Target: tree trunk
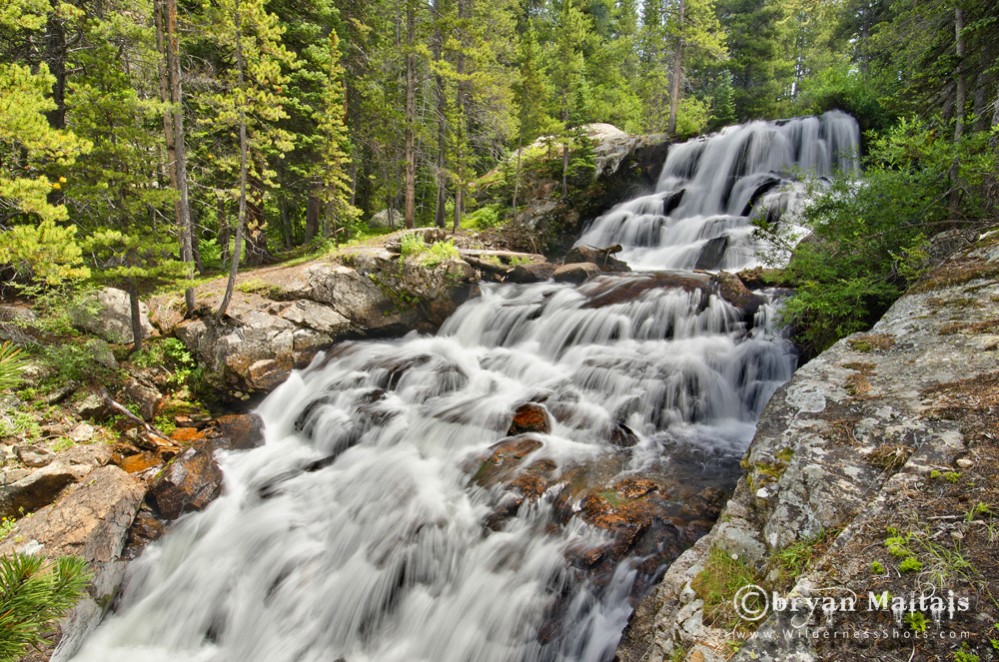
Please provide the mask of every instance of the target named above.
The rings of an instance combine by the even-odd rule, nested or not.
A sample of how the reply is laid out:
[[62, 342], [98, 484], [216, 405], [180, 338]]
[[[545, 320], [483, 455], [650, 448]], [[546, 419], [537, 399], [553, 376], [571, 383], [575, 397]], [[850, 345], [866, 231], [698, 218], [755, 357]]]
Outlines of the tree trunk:
[[407, 0], [406, 7], [406, 49], [405, 130], [405, 224], [407, 228], [415, 228], [415, 92], [415, 55], [413, 51], [415, 35], [415, 11], [414, 0]]
[[515, 166], [515, 177], [512, 200], [512, 205], [513, 221], [515, 225], [518, 221], [518, 200], [521, 170], [521, 162], [523, 147], [518, 147], [517, 152], [517, 156]]
[[[271, 263], [275, 260], [268, 247], [265, 229], [266, 223], [264, 219], [263, 200], [263, 184], [255, 175], [248, 175], [247, 188], [247, 200], [243, 231], [244, 241], [244, 263], [249, 266], [258, 266]], [[257, 166], [262, 169], [264, 165], [258, 162]]]
[[[442, 229], [446, 227], [446, 206], [447, 186], [446, 177], [447, 121], [444, 77], [438, 73], [435, 77], [435, 92], [438, 118], [437, 131], [437, 182], [435, 217], [435, 225]], [[443, 56], [443, 36], [438, 22], [435, 32], [433, 51], [435, 62], [440, 63]], [[435, 14], [440, 15], [441, 11], [441, 0], [436, 0], [434, 6]]]
[[683, 29], [684, 31], [685, 0], [679, 0], [678, 11], [678, 22], [679, 30], [673, 66], [673, 72], [671, 84], [671, 92], [670, 113], [668, 129], [667, 133], [672, 137], [675, 133], [677, 121], [678, 105], [680, 100], [682, 69], [684, 45]]
[[129, 281], [126, 288], [129, 296], [130, 314], [130, 322], [133, 339], [133, 352], [138, 352], [142, 350], [143, 344], [143, 331], [141, 321], [141, 316], [140, 303], [137, 286], [133, 281]]
[[[457, 135], [456, 139], [455, 168], [456, 176], [454, 202], [453, 226], [452, 230], [455, 234], [459, 230], [463, 211], [463, 191], [465, 183], [464, 145], [466, 125], [465, 110], [465, 99], [467, 83], [463, 79], [465, 72], [465, 56], [463, 50], [465, 43], [462, 35], [460, 48], [456, 60], [456, 77], [458, 81], [456, 87], [456, 105], [458, 125], [456, 129]], [[466, 28], [464, 22], [470, 8], [471, 0], [457, 0], [459, 30], [464, 32]]]
[[305, 236], [305, 243], [311, 242], [317, 235], [319, 231], [319, 224], [322, 206], [321, 201], [313, 192], [308, 195], [306, 213]]
[[568, 138], [569, 109], [567, 104], [563, 111], [563, 119], [565, 135], [562, 147], [562, 175], [561, 190], [563, 198], [568, 197], [568, 173], [570, 162], [570, 142]]
[[[183, 104], [179, 55], [179, 39], [177, 27], [177, 0], [166, 0], [167, 18], [166, 22], [167, 44], [167, 65], [170, 82], [170, 101], [172, 105], [173, 123], [173, 138], [175, 146], [174, 168], [176, 173], [176, 182], [179, 195], [175, 208], [179, 235], [182, 261], [189, 266], [193, 263], [192, 235], [187, 170]], [[185, 290], [185, 301], [188, 315], [192, 314], [196, 305], [194, 289], [190, 287]]]
[[[248, 164], [248, 146], [245, 108], [240, 104], [239, 111], [240, 182], [238, 219], [236, 225], [235, 238], [228, 279], [225, 294], [216, 315], [216, 319], [221, 319], [225, 314], [232, 296], [238, 271], [243, 238], [243, 227], [246, 220], [247, 210]], [[241, 30], [240, 0], [235, 0], [235, 23], [237, 79], [239, 88], [243, 89], [245, 85], [245, 70], [243, 58]]]
[[[964, 24], [964, 16], [962, 8], [958, 7], [955, 10], [955, 22], [956, 50], [957, 60], [955, 74], [955, 119], [954, 142], [958, 143], [964, 134], [964, 119], [966, 108], [966, 87], [964, 78], [965, 72], [964, 62], [965, 58], [965, 43], [963, 34]], [[958, 185], [960, 162], [956, 158], [952, 165], [950, 173], [951, 189], [949, 203], [949, 217], [952, 221], [957, 219], [960, 212], [961, 192]]]

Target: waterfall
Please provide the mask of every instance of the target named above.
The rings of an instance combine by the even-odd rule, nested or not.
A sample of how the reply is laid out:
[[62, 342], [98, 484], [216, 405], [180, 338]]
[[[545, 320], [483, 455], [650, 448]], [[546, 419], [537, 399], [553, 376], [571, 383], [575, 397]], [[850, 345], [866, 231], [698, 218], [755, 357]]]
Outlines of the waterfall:
[[637, 269], [698, 269], [735, 271], [756, 266], [762, 246], [753, 238], [753, 220], [759, 216], [774, 224], [784, 215], [790, 226], [803, 201], [802, 176], [825, 178], [837, 171], [858, 172], [859, 128], [855, 119], [839, 111], [830, 111], [819, 117], [805, 117], [779, 122], [755, 122], [726, 128], [717, 134], [671, 148], [654, 192], [618, 205], [592, 223], [577, 243], [603, 247], [620, 243], [624, 250], [619, 256]]
[[[710, 525], [699, 508], [730, 488], [763, 405], [792, 372], [794, 351], [772, 326], [772, 303], [747, 314], [711, 292], [705, 274], [638, 273], [600, 276], [584, 284], [484, 285], [482, 296], [463, 305], [433, 337], [412, 333], [400, 340], [343, 343], [280, 386], [258, 407], [265, 424], [265, 444], [258, 449], [220, 453], [225, 482], [223, 494], [203, 511], [186, 515], [130, 566], [120, 603], [74, 658], [82, 662], [533, 662], [604, 662], [611, 659], [637, 593]], [[744, 262], [745, 208], [769, 179], [783, 178], [793, 165], [823, 173], [852, 163], [846, 155], [854, 134], [839, 114], [778, 124], [755, 123], [672, 148], [655, 195], [632, 200], [596, 221], [581, 241], [625, 244], [627, 258], [641, 265], [684, 266], [700, 244], [726, 236], [718, 267]], [[551, 429], [519, 434], [510, 428], [513, 411], [528, 402], [550, 415]], [[640, 527], [612, 519], [617, 512], [657, 507]]]

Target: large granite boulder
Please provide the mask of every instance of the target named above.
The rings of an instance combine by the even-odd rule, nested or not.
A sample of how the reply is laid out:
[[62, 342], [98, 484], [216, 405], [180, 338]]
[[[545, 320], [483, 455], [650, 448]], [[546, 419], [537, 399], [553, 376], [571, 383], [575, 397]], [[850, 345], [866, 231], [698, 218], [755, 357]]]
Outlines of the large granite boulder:
[[[96, 335], [111, 343], [124, 344], [132, 342], [133, 338], [131, 327], [131, 312], [128, 292], [119, 289], [106, 287], [85, 298], [70, 309], [70, 314], [73, 325], [79, 329]], [[149, 320], [148, 308], [143, 302], [140, 306], [141, 324], [145, 338], [152, 335], [156, 332]]]

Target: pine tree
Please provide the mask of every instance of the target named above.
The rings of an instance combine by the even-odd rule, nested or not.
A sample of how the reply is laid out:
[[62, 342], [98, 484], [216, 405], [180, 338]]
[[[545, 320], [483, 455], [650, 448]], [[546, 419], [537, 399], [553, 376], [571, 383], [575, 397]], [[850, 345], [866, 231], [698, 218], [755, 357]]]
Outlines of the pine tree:
[[282, 30], [275, 16], [266, 11], [263, 0], [222, 0], [207, 9], [203, 18], [203, 32], [223, 53], [222, 59], [232, 66], [223, 76], [221, 89], [206, 96], [203, 102], [215, 112], [214, 117], [204, 119], [203, 125], [208, 131], [236, 137], [235, 150], [215, 161], [218, 168], [235, 176], [235, 197], [238, 207], [227, 289], [216, 315], [219, 319], [224, 315], [231, 297], [239, 267], [245, 233], [248, 246], [266, 247], [262, 214], [263, 201], [267, 188], [273, 185], [274, 171], [268, 166], [271, 159], [280, 160], [292, 147], [292, 136], [277, 123], [286, 118], [284, 90], [288, 78], [281, 69], [295, 66], [295, 58], [281, 43]]
[[327, 215], [333, 226], [332, 234], [338, 237], [340, 232], [350, 229], [361, 213], [351, 202], [353, 192], [348, 167], [350, 163], [348, 131], [345, 123], [346, 115], [346, 102], [344, 80], [344, 69], [340, 63], [339, 40], [335, 32], [331, 32], [328, 40], [329, 68], [320, 103], [316, 113], [317, 132], [320, 137], [320, 160], [322, 191], [322, 198], [327, 210]]
[[140, 351], [143, 340], [139, 306], [139, 293], [155, 285], [172, 280], [185, 273], [184, 264], [174, 258], [176, 250], [175, 227], [166, 211], [175, 200], [174, 190], [159, 185], [156, 164], [149, 161], [149, 154], [155, 153], [163, 136], [151, 128], [164, 111], [156, 89], [142, 89], [145, 83], [156, 79], [147, 63], [157, 62], [154, 33], [146, 25], [135, 22], [134, 17], [151, 14], [140, 0], [137, 13], [117, 11], [115, 6], [105, 5], [106, 17], [92, 11], [82, 23], [82, 45], [74, 50], [70, 63], [79, 73], [69, 80], [67, 92], [67, 120], [79, 134], [93, 144], [93, 149], [80, 159], [66, 188], [67, 200], [85, 234], [82, 244], [98, 279], [129, 292], [134, 351]]
[[[22, 64], [0, 63], [0, 169], [0, 225], [8, 229], [0, 233], [0, 264], [10, 265], [19, 274], [51, 284], [84, 277], [89, 273], [82, 263], [82, 254], [76, 240], [76, 226], [61, 224], [69, 218], [65, 205], [51, 200], [53, 192], [61, 189], [76, 158], [90, 149], [90, 144], [68, 131], [52, 128], [46, 116], [58, 108], [51, 95], [55, 80], [44, 61], [38, 65], [37, 72]], [[0, 29], [38, 31], [46, 24], [46, 7], [28, 0], [18, 0], [0, 9]]]

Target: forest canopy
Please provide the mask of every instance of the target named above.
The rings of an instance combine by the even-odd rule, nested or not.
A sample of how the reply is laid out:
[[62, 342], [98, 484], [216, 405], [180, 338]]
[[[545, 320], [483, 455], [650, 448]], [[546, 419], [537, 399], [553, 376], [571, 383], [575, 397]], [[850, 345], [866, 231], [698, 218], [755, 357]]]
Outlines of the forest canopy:
[[[678, 140], [749, 119], [771, 119], [838, 108], [854, 114], [865, 131], [886, 132], [906, 117], [925, 122], [934, 138], [988, 133], [999, 119], [998, 6], [989, 0], [660, 0], [363, 0], [136, 0], [8, 0], [0, 11], [0, 256], [9, 282], [55, 285], [87, 279], [114, 284], [136, 295], [160, 283], [269, 262], [286, 250], [342, 241], [361, 229], [364, 221], [383, 209], [400, 210], [403, 223], [458, 228], [476, 205], [476, 179], [540, 136], [551, 136], [564, 153], [563, 196], [570, 156], [583, 124], [606, 121], [632, 133], [662, 133]], [[504, 215], [516, 217], [517, 196]]]

